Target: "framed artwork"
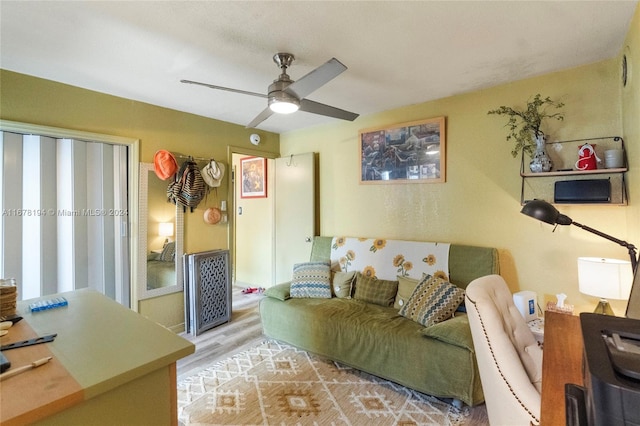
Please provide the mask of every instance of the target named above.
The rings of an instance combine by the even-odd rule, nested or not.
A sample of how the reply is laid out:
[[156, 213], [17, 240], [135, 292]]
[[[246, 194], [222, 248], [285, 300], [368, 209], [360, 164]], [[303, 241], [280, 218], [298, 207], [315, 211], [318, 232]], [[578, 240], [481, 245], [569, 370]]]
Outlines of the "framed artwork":
[[266, 158], [256, 157], [247, 157], [240, 160], [242, 182], [241, 189], [241, 198], [267, 198], [267, 162]]
[[394, 126], [362, 130], [359, 134], [359, 145], [361, 169], [360, 178], [360, 184], [420, 183], [445, 183], [446, 160], [445, 116], [418, 121], [399, 124]]

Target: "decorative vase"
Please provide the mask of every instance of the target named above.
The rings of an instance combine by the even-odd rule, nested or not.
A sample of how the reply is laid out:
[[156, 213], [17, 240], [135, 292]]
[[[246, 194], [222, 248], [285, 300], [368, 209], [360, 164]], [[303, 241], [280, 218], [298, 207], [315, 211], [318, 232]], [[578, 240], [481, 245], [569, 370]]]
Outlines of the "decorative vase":
[[546, 151], [546, 138], [543, 134], [538, 136], [532, 136], [536, 143], [536, 148], [529, 166], [532, 173], [536, 173], [547, 172], [551, 171], [553, 164], [551, 160]]

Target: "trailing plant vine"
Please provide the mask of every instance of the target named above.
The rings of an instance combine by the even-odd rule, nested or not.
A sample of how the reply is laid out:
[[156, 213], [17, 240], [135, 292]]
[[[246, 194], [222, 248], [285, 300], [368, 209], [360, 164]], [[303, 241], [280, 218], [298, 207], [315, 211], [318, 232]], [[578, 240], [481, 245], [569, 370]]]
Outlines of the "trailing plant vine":
[[541, 94], [536, 94], [533, 98], [528, 101], [526, 109], [522, 110], [518, 110], [511, 107], [501, 106], [494, 110], [488, 111], [488, 115], [505, 115], [510, 118], [505, 126], [509, 128], [509, 133], [505, 140], [510, 141], [516, 141], [511, 153], [515, 158], [521, 150], [532, 156], [535, 146], [534, 137], [544, 137], [545, 133], [541, 129], [542, 124], [545, 119], [553, 119], [561, 121], [565, 118], [563, 112], [552, 112], [551, 108], [558, 109], [563, 107], [565, 103], [554, 101], [549, 97], [542, 98]]

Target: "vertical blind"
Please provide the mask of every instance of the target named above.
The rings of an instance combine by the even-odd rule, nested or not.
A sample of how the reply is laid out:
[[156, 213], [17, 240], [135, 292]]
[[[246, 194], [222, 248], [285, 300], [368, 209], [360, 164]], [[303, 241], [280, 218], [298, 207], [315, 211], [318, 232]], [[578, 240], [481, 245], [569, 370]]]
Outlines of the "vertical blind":
[[127, 146], [70, 139], [58, 139], [42, 136], [0, 132], [0, 153], [2, 157], [0, 177], [2, 220], [0, 228], [0, 277], [15, 277], [20, 300], [84, 288], [92, 288], [125, 305], [130, 306], [128, 215], [127, 194]]

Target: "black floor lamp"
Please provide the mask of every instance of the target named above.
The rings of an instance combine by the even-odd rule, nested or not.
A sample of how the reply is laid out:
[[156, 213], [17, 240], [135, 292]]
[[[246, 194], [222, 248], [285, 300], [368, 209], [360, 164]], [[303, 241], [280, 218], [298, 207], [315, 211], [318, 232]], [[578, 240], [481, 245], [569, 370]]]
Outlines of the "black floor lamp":
[[553, 205], [543, 200], [533, 200], [526, 203], [522, 208], [521, 213], [552, 225], [574, 225], [592, 233], [616, 243], [628, 249], [632, 270], [632, 274], [636, 272], [638, 263], [637, 248], [632, 244], [616, 238], [602, 232], [576, 222], [565, 215], [560, 213]]

